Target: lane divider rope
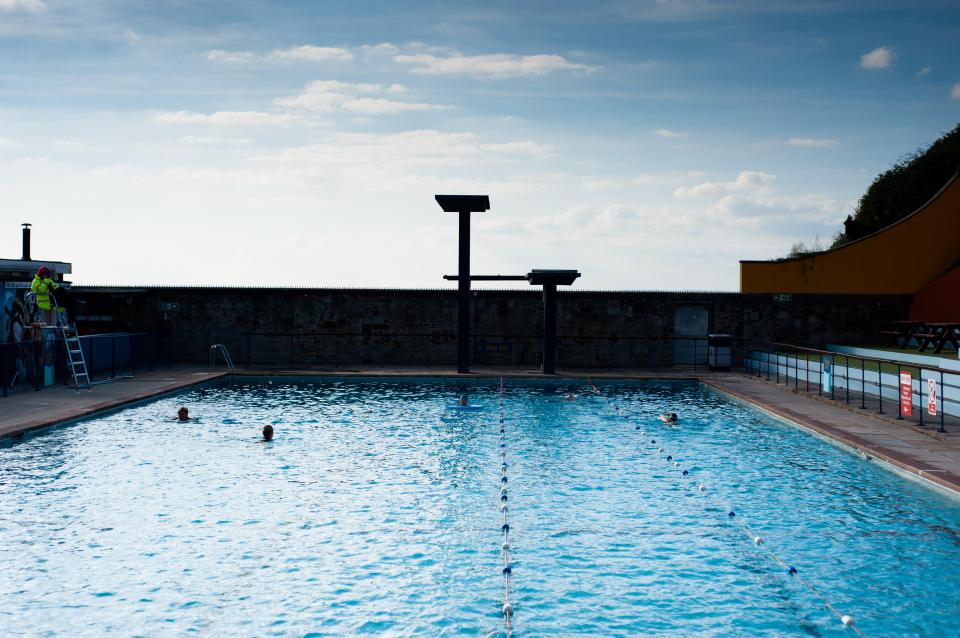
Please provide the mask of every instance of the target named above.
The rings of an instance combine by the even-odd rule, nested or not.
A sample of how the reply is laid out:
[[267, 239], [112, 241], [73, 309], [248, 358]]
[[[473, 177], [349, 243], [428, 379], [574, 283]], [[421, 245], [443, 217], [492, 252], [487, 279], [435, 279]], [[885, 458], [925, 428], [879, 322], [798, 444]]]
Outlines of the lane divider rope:
[[500, 469], [500, 508], [502, 515], [502, 552], [503, 562], [502, 573], [504, 577], [504, 603], [502, 609], [505, 621], [507, 638], [511, 637], [513, 609], [510, 599], [510, 581], [512, 570], [510, 563], [510, 527], [508, 517], [508, 468], [506, 452], [505, 423], [504, 394], [504, 386], [503, 377], [500, 378], [499, 399]]
[[[796, 568], [785, 561], [768, 545], [762, 537], [754, 533], [733, 508], [721, 502], [708, 491], [706, 483], [702, 480], [694, 480], [690, 470], [683, 467], [683, 463], [665, 448], [663, 439], [658, 445], [657, 439], [650, 436], [649, 445], [655, 448], [657, 457], [663, 459], [680, 474], [681, 480], [685, 480], [685, 489], [692, 489], [716, 508], [727, 512], [726, 518], [759, 548], [763, 551], [810, 592], [846, 627], [862, 638], [866, 638], [864, 633], [856, 625], [853, 617], [839, 612], [812, 583], [801, 576]], [[604, 399], [608, 406], [629, 423], [630, 418], [625, 411], [606, 395], [588, 378], [587, 383], [596, 395]], [[646, 443], [647, 434], [643, 426], [637, 424], [635, 429]]]

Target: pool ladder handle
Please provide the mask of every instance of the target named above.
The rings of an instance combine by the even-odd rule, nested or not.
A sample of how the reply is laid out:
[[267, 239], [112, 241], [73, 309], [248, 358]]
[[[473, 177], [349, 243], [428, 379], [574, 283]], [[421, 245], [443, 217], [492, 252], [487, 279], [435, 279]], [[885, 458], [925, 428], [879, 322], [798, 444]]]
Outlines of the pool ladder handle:
[[221, 354], [229, 372], [235, 371], [236, 367], [232, 358], [228, 350], [224, 344], [217, 343], [210, 346], [209, 353], [209, 369], [212, 370], [214, 366], [217, 352]]

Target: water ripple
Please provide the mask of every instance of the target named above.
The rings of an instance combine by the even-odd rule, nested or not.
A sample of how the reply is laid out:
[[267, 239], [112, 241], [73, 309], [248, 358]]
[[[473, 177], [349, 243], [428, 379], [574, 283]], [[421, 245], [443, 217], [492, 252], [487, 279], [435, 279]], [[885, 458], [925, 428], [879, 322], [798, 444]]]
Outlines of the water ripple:
[[[0, 618], [6, 634], [51, 636], [154, 635], [318, 636], [325, 635], [501, 636], [499, 451], [496, 421], [497, 383], [424, 380], [251, 382], [200, 389], [0, 446]], [[839, 636], [845, 633], [835, 619], [726, 520], [726, 510], [708, 507], [655, 452], [641, 444], [634, 427], [640, 424], [741, 517], [872, 636], [930, 636], [955, 634], [960, 600], [960, 505], [807, 435], [729, 402], [694, 383], [609, 383], [603, 388], [627, 414], [626, 420], [586, 393], [573, 403], [558, 400], [568, 391], [585, 392], [583, 385], [564, 383], [508, 384], [513, 605], [516, 635]], [[462, 393], [488, 410], [457, 413], [444, 408]], [[665, 429], [655, 417], [667, 409], [681, 414], [680, 426]], [[169, 420], [182, 403], [200, 420], [182, 425]], [[261, 427], [271, 422], [278, 433], [270, 445], [259, 442]]]

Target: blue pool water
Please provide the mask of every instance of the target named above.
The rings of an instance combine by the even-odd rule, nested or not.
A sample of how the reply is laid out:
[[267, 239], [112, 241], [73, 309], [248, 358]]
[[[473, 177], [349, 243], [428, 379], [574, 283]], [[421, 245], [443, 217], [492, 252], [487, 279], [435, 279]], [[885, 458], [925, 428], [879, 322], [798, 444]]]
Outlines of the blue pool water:
[[[426, 379], [385, 381], [335, 380], [254, 382], [199, 389], [0, 445], [0, 636], [147, 636], [504, 635], [497, 382]], [[516, 636], [721, 636], [853, 636], [814, 596], [767, 555], [764, 547], [777, 552], [868, 636], [947, 636], [960, 634], [960, 503], [691, 383], [600, 383], [623, 415], [581, 383], [507, 383], [504, 404], [510, 499], [513, 629]], [[767, 543], [757, 548], [728, 517], [729, 507]], [[170, 420], [181, 403], [200, 419], [185, 425]], [[667, 410], [680, 413], [680, 426], [667, 429], [655, 417]], [[447, 410], [462, 393], [482, 411]], [[260, 429], [270, 422], [278, 432], [273, 443], [258, 442]], [[677, 469], [655, 450], [662, 446], [681, 462]], [[569, 389], [580, 395], [574, 403], [560, 400]]]

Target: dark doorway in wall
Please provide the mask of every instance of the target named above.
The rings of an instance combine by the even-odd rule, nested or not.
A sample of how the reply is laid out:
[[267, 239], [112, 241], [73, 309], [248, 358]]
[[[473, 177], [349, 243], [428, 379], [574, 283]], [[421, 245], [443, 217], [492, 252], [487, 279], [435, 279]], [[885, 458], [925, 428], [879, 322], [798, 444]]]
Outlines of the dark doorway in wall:
[[709, 333], [710, 319], [710, 311], [708, 305], [681, 305], [675, 307], [674, 320], [674, 365], [705, 365], [707, 361], [707, 344], [706, 339]]

